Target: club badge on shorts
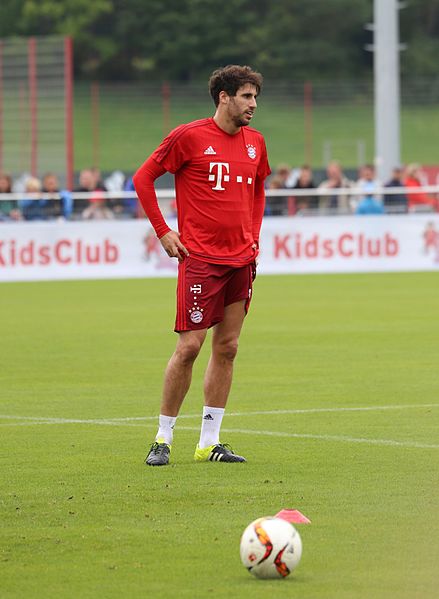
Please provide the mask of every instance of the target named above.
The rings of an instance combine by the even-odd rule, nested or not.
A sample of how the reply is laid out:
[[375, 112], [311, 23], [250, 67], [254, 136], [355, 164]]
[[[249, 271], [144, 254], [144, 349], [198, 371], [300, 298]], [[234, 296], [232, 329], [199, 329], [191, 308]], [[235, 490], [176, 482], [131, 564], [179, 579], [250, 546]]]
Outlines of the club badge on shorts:
[[203, 319], [203, 313], [199, 310], [194, 310], [190, 312], [190, 318], [192, 322], [196, 324], [200, 323]]

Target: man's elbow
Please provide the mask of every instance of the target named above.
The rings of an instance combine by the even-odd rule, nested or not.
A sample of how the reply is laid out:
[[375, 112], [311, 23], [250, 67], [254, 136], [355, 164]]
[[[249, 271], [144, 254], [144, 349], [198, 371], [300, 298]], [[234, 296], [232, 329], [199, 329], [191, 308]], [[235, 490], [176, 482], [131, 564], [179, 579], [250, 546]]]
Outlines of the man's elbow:
[[134, 174], [132, 179], [134, 187], [137, 191], [139, 185], [140, 185], [141, 178], [140, 167]]

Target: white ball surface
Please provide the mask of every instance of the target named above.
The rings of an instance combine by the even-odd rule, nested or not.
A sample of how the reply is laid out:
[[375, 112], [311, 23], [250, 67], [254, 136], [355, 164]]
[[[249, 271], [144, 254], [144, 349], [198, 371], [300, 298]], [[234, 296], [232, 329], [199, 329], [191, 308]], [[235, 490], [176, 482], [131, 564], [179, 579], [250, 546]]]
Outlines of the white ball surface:
[[300, 560], [302, 552], [302, 542], [299, 534], [292, 524], [280, 518], [272, 517], [264, 517], [254, 521], [246, 528], [241, 538], [240, 547], [240, 554], [243, 565], [254, 575], [259, 578], [285, 578], [296, 568]]

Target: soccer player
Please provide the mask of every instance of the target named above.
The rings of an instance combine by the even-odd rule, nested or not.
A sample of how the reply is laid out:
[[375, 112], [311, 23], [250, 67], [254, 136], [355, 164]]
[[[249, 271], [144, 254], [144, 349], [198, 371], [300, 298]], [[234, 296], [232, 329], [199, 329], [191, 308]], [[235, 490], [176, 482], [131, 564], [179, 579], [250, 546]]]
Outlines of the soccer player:
[[[174, 428], [180, 408], [191, 383], [192, 367], [206, 338], [207, 330], [212, 327], [212, 349], [204, 380], [204, 403], [200, 438], [193, 458], [198, 461], [246, 462], [245, 458], [234, 453], [229, 445], [220, 443], [220, 428], [232, 381], [233, 362], [236, 355], [241, 328], [251, 300], [252, 284], [255, 275], [259, 236], [265, 203], [264, 180], [270, 173], [264, 139], [259, 132], [249, 126], [257, 106], [256, 100], [262, 88], [262, 76], [247, 66], [229, 65], [214, 72], [209, 81], [209, 90], [216, 107], [214, 116], [182, 125], [173, 130], [134, 175], [133, 181], [140, 201], [166, 253], [179, 261], [175, 331], [179, 334], [176, 348], [166, 368], [157, 435], [146, 458], [146, 465], [161, 466], [169, 463]], [[153, 181], [167, 171], [175, 175], [176, 199], [179, 232], [170, 229], [159, 209]]]

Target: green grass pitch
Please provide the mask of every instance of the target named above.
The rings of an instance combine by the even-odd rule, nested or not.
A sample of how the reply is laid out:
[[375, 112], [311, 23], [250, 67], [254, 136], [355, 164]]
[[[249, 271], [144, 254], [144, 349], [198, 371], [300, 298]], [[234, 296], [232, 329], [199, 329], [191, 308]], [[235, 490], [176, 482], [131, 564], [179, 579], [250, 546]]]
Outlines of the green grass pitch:
[[[0, 595], [1, 599], [182, 597], [187, 599], [293, 597], [304, 599], [433, 599], [438, 593], [439, 519], [439, 326], [438, 313], [439, 279], [437, 273], [257, 277], [253, 304], [243, 330], [223, 438], [249, 459], [247, 464], [197, 464], [191, 460], [198, 437], [202, 399], [202, 374], [209, 354], [207, 345], [196, 365], [192, 386], [176, 429], [171, 466], [157, 470], [142, 465], [146, 450], [154, 435], [164, 366], [173, 348], [174, 280], [144, 280], [2, 284], [1, 291], [0, 437], [1, 441], [0, 498]], [[256, 517], [273, 514], [285, 507], [300, 509], [313, 523], [298, 526], [303, 540], [303, 557], [296, 572], [286, 580], [260, 581], [246, 572], [239, 560], [239, 538], [246, 525]]]

